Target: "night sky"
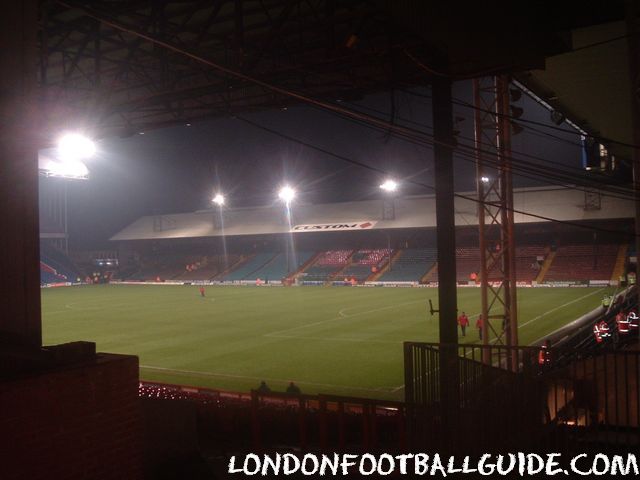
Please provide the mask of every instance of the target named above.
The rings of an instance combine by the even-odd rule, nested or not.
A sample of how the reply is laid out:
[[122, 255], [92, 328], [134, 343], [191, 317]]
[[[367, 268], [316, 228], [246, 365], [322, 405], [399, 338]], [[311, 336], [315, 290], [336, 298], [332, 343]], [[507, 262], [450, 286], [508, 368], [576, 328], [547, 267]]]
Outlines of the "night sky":
[[[383, 175], [314, 150], [252, 126], [237, 118], [218, 118], [181, 126], [147, 132], [127, 138], [106, 139], [99, 142], [97, 155], [86, 163], [91, 173], [88, 181], [74, 181], [69, 186], [69, 222], [71, 247], [79, 249], [109, 248], [108, 238], [142, 215], [188, 212], [208, 208], [212, 194], [218, 185], [225, 194], [229, 206], [248, 206], [269, 204], [275, 201], [277, 190], [286, 181], [299, 190], [298, 203], [325, 203], [373, 198], [378, 194]], [[404, 182], [402, 194], [430, 194], [432, 190], [406, 181], [433, 185], [432, 170], [433, 151], [429, 146], [417, 145], [309, 106], [298, 105], [279, 110], [240, 114], [246, 119], [340, 155], [389, 172]], [[406, 91], [386, 92], [366, 97], [357, 103], [343, 102], [343, 106], [390, 120], [394, 108], [396, 123], [431, 133], [430, 90], [426, 88]], [[513, 153], [523, 152], [577, 168], [580, 164], [579, 136], [547, 131], [566, 140], [561, 141], [528, 129], [513, 137]], [[475, 167], [471, 161], [458, 158], [455, 164], [457, 191], [474, 189]], [[524, 108], [523, 118], [551, 124], [548, 111], [523, 95], [518, 105]], [[456, 124], [462, 137], [473, 138], [473, 110], [454, 105], [454, 117], [464, 118]], [[460, 82], [454, 85], [454, 98], [471, 102], [471, 82]], [[515, 178], [516, 187], [536, 184], [531, 179]]]

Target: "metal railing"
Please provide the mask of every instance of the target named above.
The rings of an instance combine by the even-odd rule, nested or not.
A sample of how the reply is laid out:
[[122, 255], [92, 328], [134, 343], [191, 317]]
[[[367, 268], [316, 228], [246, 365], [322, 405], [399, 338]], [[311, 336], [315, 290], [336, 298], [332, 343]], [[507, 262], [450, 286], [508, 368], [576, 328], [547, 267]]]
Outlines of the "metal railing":
[[[517, 347], [476, 345], [452, 346], [459, 353], [455, 362], [457, 377], [441, 367], [442, 345], [407, 342], [405, 346], [405, 398], [412, 428], [409, 437], [415, 446], [432, 446], [433, 431], [451, 436], [451, 445], [466, 444], [469, 449], [508, 447], [512, 451], [515, 446], [535, 448], [554, 448], [559, 451], [600, 446], [630, 448], [639, 446], [640, 390], [640, 351], [562, 348]], [[507, 362], [516, 357], [518, 364], [515, 372], [505, 369]], [[442, 396], [443, 388], [453, 388], [454, 395]], [[447, 385], [447, 375], [457, 379], [456, 385]]]
[[[254, 390], [251, 393], [251, 417], [253, 448], [258, 451], [287, 442], [303, 451], [313, 450], [326, 451], [400, 451], [407, 449], [405, 404], [399, 402], [321, 394], [317, 395], [302, 395], [273, 392], [265, 393]], [[274, 409], [274, 404], [280, 407]], [[291, 435], [295, 431], [298, 435]]]

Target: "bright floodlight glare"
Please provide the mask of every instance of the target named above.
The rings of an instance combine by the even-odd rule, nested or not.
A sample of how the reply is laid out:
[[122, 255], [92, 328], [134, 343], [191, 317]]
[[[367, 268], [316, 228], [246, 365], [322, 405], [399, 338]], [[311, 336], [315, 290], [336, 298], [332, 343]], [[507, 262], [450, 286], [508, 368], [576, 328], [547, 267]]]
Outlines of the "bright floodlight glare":
[[481, 178], [481, 182], [486, 183], [488, 183], [490, 181], [489, 177], [485, 176], [482, 176]]
[[61, 137], [58, 142], [58, 150], [62, 159], [65, 160], [79, 160], [89, 158], [94, 155], [96, 148], [94, 142], [85, 136], [75, 133], [68, 133]]
[[384, 190], [388, 192], [394, 192], [396, 191], [398, 187], [398, 183], [395, 181], [391, 179], [387, 179], [386, 181], [379, 186], [382, 190]]
[[47, 164], [47, 171], [48, 175], [66, 178], [87, 178], [89, 173], [87, 168], [81, 161], [74, 161], [59, 162], [54, 162], [52, 161]]
[[219, 206], [223, 206], [225, 203], [225, 196], [219, 193], [217, 194], [216, 194], [212, 200], [212, 202]]
[[278, 195], [281, 200], [288, 204], [292, 201], [295, 196], [295, 190], [291, 187], [287, 185], [288, 186], [285, 186], [280, 190]]

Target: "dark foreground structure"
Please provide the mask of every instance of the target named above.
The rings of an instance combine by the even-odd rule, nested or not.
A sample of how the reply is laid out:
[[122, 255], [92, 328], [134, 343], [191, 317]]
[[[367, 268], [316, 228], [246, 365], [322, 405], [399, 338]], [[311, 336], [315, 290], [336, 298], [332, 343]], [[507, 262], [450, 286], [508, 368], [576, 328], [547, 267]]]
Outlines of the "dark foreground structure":
[[[530, 424], [514, 427], [522, 405], [509, 393], [519, 391], [538, 401], [553, 378], [529, 376], [526, 350], [518, 346], [512, 178], [511, 123], [517, 116], [510, 107], [510, 83], [514, 75], [548, 104], [559, 118], [581, 123], [588, 146], [630, 160], [636, 180], [634, 190], [640, 186], [637, 81], [638, 63], [637, 6], [635, 2], [580, 2], [509, 2], [486, 6], [473, 2], [353, 1], [104, 1], [92, 2], [23, 0], [4, 5], [0, 21], [0, 214], [3, 226], [0, 238], [0, 429], [3, 445], [2, 478], [50, 478], [133, 479], [160, 475], [150, 459], [145, 469], [142, 452], [155, 442], [143, 439], [142, 412], [151, 412], [138, 400], [136, 358], [97, 354], [89, 343], [42, 347], [38, 258], [37, 149], [50, 145], [60, 125], [90, 126], [97, 136], [127, 135], [216, 115], [231, 115], [250, 108], [268, 108], [303, 102], [408, 137], [416, 132], [342, 107], [339, 100], [404, 85], [432, 85], [433, 134], [427, 138], [434, 150], [440, 326], [440, 346], [408, 345], [409, 369], [408, 437], [412, 448], [430, 447], [419, 439], [438, 440], [436, 447], [449, 452], [464, 448], [460, 419], [482, 417], [482, 450], [500, 449], [509, 438], [542, 428], [537, 409], [526, 407]], [[494, 296], [505, 308], [495, 321], [505, 324], [505, 364], [494, 367], [491, 353], [471, 353], [483, 363], [461, 357], [456, 344], [456, 285], [453, 171], [453, 151], [477, 156], [479, 179], [489, 170], [494, 180], [487, 185], [479, 181], [477, 195], [483, 272], [499, 260], [501, 276], [498, 292], [483, 283], [483, 312], [489, 320]], [[637, 371], [637, 354], [603, 354], [600, 360], [580, 361], [576, 350], [574, 362], [558, 374], [554, 396], [575, 396], [571, 413], [554, 417], [560, 447], [572, 450], [585, 438], [608, 448], [629, 448], [637, 425], [637, 384], [618, 382], [612, 392], [605, 384], [604, 397], [580, 394], [583, 386], [602, 391], [598, 375], [605, 370]], [[451, 90], [453, 80], [476, 77], [477, 143], [465, 146], [455, 140]], [[586, 425], [601, 424], [606, 435], [576, 437], [573, 432], [584, 416]], [[608, 176], [576, 179], [585, 189], [611, 181]], [[593, 101], [601, 91], [616, 92], [606, 106]], [[589, 28], [612, 23], [610, 36], [589, 32]], [[498, 233], [499, 250], [486, 241], [492, 231]], [[605, 402], [605, 413], [589, 404], [595, 398]], [[616, 75], [594, 75], [598, 68], [612, 68]], [[362, 419], [371, 413], [372, 406], [362, 401]], [[613, 86], [607, 78], [623, 79]], [[325, 411], [319, 398], [318, 416]], [[584, 80], [575, 88], [571, 79]]]

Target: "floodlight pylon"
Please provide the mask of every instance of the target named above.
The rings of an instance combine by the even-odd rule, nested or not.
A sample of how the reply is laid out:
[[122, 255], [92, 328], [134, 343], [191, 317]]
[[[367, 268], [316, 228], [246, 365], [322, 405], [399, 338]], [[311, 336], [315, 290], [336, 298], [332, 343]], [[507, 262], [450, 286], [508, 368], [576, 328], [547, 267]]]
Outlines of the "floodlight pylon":
[[[511, 133], [509, 121], [510, 103], [509, 90], [510, 78], [505, 75], [486, 77], [473, 80], [475, 115], [476, 179], [478, 199], [479, 243], [481, 260], [479, 276], [481, 289], [482, 316], [485, 324], [483, 338], [483, 362], [493, 363], [489, 347], [489, 337], [493, 334], [496, 343], [508, 346], [518, 346], [517, 294], [516, 287], [513, 192], [511, 161]], [[515, 371], [518, 367], [517, 350], [507, 348], [506, 367]], [[496, 230], [500, 233], [497, 237], [491, 237]]]

